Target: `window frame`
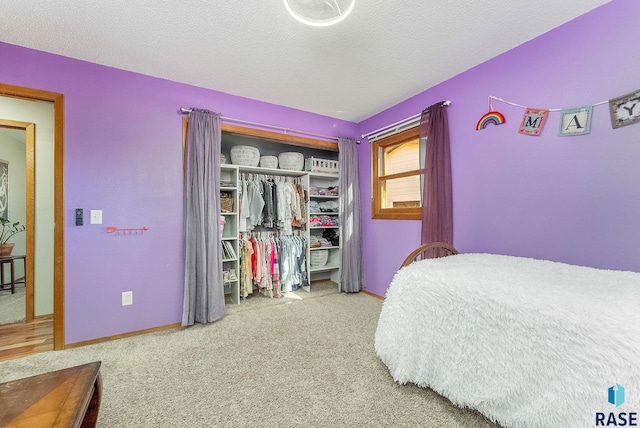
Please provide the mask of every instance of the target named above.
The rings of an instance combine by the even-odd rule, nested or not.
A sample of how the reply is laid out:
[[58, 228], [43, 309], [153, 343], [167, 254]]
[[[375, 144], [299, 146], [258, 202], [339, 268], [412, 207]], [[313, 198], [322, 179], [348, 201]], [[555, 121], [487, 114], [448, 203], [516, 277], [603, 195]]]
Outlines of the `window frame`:
[[420, 138], [419, 131], [419, 126], [417, 126], [398, 133], [378, 140], [371, 143], [372, 151], [372, 202], [371, 215], [372, 219], [411, 220], [420, 220], [422, 217], [422, 206], [416, 207], [382, 208], [383, 197], [381, 183], [388, 180], [418, 175], [421, 179], [424, 174], [424, 169], [413, 170], [382, 176], [380, 176], [380, 166], [383, 159], [380, 158], [380, 152], [389, 146], [400, 145], [406, 142]]

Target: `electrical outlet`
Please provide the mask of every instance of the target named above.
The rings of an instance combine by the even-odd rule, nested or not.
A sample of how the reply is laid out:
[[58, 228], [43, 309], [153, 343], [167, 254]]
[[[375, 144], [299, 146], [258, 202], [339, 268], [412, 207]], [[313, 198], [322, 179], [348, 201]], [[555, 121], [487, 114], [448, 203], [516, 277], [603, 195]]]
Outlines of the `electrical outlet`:
[[131, 305], [133, 304], [133, 293], [132, 291], [128, 291], [126, 292], [122, 292], [122, 306]]

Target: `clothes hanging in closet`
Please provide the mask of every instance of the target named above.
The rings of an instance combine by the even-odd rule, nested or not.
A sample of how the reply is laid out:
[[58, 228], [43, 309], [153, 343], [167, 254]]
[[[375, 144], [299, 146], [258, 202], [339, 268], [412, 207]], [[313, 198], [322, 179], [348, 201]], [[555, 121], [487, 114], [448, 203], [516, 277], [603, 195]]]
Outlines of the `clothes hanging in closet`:
[[267, 297], [282, 297], [283, 293], [296, 290], [301, 286], [308, 286], [308, 274], [306, 270], [306, 261], [307, 243], [304, 237], [295, 235], [287, 236], [278, 236], [271, 232], [256, 232], [249, 234], [243, 234], [240, 241], [240, 295], [244, 298], [253, 293], [254, 286]]
[[303, 185], [297, 179], [290, 177], [247, 174], [242, 173], [240, 181], [240, 205], [238, 221], [238, 227], [240, 232], [252, 231], [258, 226], [270, 229], [278, 228], [286, 235], [293, 234], [293, 227], [303, 228], [306, 224], [306, 215], [305, 204], [307, 196]]

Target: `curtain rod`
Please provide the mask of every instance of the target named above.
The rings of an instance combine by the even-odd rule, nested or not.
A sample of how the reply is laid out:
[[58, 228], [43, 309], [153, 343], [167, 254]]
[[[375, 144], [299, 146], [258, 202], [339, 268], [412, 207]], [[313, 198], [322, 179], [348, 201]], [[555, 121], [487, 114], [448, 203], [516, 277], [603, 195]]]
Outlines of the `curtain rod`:
[[[292, 132], [296, 134], [302, 134], [337, 141], [337, 137], [320, 134], [299, 130], [272, 125], [248, 121], [226, 117], [221, 117], [221, 119], [227, 122], [231, 122], [250, 125], [279, 130], [282, 130], [285, 135], [289, 132]], [[191, 112], [190, 108], [181, 107], [179, 111], [183, 114], [187, 114]]]
[[[417, 114], [412, 116], [391, 124], [365, 134], [360, 135], [363, 138], [367, 138], [370, 136], [397, 126], [402, 125], [418, 118], [421, 116], [421, 112]], [[442, 106], [449, 106], [451, 103], [450, 99], [442, 102]]]

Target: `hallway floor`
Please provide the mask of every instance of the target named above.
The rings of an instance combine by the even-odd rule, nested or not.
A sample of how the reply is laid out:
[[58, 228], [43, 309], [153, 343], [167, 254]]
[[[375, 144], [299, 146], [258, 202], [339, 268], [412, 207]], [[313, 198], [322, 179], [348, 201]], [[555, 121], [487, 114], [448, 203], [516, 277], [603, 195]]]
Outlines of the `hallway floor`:
[[18, 358], [37, 353], [53, 350], [53, 316], [41, 317], [29, 323], [19, 323], [0, 325], [0, 361], [2, 361]]

